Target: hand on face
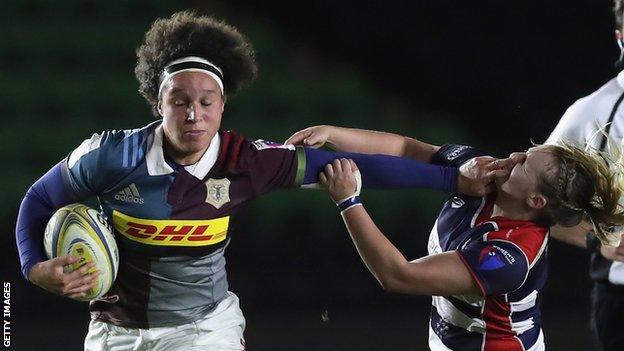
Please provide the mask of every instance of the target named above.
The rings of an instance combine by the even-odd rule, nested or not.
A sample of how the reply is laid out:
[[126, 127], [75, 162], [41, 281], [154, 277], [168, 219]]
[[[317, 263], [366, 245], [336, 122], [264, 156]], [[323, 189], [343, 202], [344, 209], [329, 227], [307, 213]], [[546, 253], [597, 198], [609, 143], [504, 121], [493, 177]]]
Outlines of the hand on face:
[[320, 182], [328, 191], [334, 202], [338, 202], [356, 194], [357, 190], [357, 182], [355, 173], [358, 169], [355, 163], [350, 159], [343, 159], [335, 159], [332, 163], [326, 165], [324, 171], [319, 176]]
[[475, 196], [485, 196], [493, 192], [496, 188], [495, 183], [502, 180], [503, 181], [507, 179], [515, 165], [523, 162], [526, 157], [525, 153], [512, 153], [509, 158], [501, 159], [497, 159], [487, 156], [476, 157], [463, 164], [459, 169], [460, 173], [458, 181], [458, 191], [463, 194]]
[[329, 126], [322, 126], [315, 126], [304, 129], [300, 131], [296, 132], [283, 143], [285, 144], [300, 145], [305, 147], [318, 148], [322, 147], [327, 141], [329, 137]]

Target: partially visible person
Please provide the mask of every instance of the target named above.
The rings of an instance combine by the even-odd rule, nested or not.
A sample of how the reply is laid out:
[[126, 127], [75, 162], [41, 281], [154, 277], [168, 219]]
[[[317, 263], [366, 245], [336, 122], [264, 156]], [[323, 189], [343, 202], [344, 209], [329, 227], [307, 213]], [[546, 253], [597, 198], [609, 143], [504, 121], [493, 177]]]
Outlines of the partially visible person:
[[[487, 351], [536, 351], [545, 349], [540, 309], [541, 293], [547, 278], [547, 247], [549, 227], [556, 224], [568, 227], [577, 225], [584, 219], [593, 224], [594, 231], [606, 245], [617, 238], [607, 229], [624, 224], [624, 213], [618, 201], [623, 189], [599, 154], [588, 152], [567, 144], [535, 146], [524, 153], [512, 153], [513, 168], [500, 170], [495, 191], [490, 197], [475, 197], [453, 194], [446, 200], [429, 237], [428, 256], [413, 261], [407, 260], [374, 223], [354, 190], [356, 165], [351, 159], [336, 160], [326, 167], [320, 178], [339, 208], [346, 226], [364, 263], [385, 290], [408, 294], [433, 296], [429, 331], [430, 350]], [[484, 154], [470, 147], [459, 145], [434, 146], [414, 139], [392, 134], [327, 126], [316, 126], [296, 133], [286, 142], [318, 147], [327, 144], [338, 150], [407, 156], [436, 164], [460, 166]], [[425, 232], [417, 227], [414, 232]]]
[[[592, 281], [590, 326], [600, 349], [606, 351], [624, 350], [624, 322], [621, 317], [624, 316], [624, 241], [615, 247], [602, 245], [593, 233], [591, 223], [583, 223], [573, 228], [556, 227], [552, 229], [553, 238], [588, 250], [590, 254], [590, 277]], [[624, 107], [621, 103], [624, 99], [624, 72], [621, 71], [624, 66], [624, 42], [622, 34], [624, 30], [624, 0], [614, 0], [614, 11], [616, 27], [615, 36], [622, 53], [615, 67], [619, 72], [615, 77], [591, 94], [578, 100], [569, 107], [549, 137], [546, 143], [554, 143], [561, 139], [580, 145], [587, 145], [596, 150], [605, 151], [622, 142], [624, 135]]]

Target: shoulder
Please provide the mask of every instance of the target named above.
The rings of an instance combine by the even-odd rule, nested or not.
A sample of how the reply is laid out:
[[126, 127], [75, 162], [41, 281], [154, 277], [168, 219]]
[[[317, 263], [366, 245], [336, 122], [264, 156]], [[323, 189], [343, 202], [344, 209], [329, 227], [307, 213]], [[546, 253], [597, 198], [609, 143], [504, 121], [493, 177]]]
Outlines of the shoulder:
[[507, 228], [490, 232], [485, 235], [484, 240], [488, 242], [504, 243], [506, 245], [511, 245], [519, 250], [526, 258], [528, 264], [533, 265], [542, 255], [546, 249], [548, 238], [548, 229], [543, 227], [538, 226], [529, 222], [520, 223], [516, 226], [507, 227]]
[[602, 111], [609, 111], [624, 91], [617, 81], [617, 78], [613, 78], [608, 82], [598, 89], [590, 94], [577, 100], [569, 107], [564, 115], [565, 116], [589, 119], [593, 119], [597, 118], [596, 113]]
[[103, 131], [99, 133], [95, 133], [89, 138], [85, 140], [74, 150], [70, 154], [68, 158], [68, 167], [73, 167], [77, 162], [86, 158], [99, 160], [99, 166], [104, 166], [110, 163], [114, 164], [119, 163], [119, 166], [124, 167], [135, 165], [143, 158], [147, 139], [159, 123], [155, 122], [144, 127], [136, 129]]
[[220, 132], [221, 140], [221, 145], [217, 162], [221, 167], [225, 167], [229, 171], [240, 171], [247, 165], [258, 162], [265, 162], [267, 157], [278, 157], [285, 152], [295, 152], [295, 147], [291, 145], [284, 145], [280, 143], [262, 139], [249, 139], [237, 132], [229, 130]]
[[547, 141], [549, 143], [554, 143], [561, 139], [573, 142], [577, 142], [586, 143], [593, 133], [598, 130], [598, 125], [603, 125], [607, 122], [613, 108], [624, 91], [618, 82], [618, 78], [614, 78], [592, 93], [574, 102], [565, 112], [561, 118]]

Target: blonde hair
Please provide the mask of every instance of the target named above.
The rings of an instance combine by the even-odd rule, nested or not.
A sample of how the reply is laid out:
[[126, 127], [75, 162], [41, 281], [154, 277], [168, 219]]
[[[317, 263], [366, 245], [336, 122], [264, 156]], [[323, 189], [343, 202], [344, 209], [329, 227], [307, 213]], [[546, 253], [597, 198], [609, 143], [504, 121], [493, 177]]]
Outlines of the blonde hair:
[[592, 224], [594, 233], [604, 245], [615, 245], [619, 243], [624, 223], [624, 207], [619, 203], [624, 191], [624, 155], [619, 146], [610, 139], [608, 151], [601, 152], [590, 147], [580, 148], [567, 142], [561, 141], [555, 145], [540, 145], [540, 151], [549, 152], [556, 160], [555, 166], [544, 171], [538, 184], [538, 190], [551, 200], [540, 215], [547, 222], [564, 226], [572, 226], [577, 225], [583, 220]]

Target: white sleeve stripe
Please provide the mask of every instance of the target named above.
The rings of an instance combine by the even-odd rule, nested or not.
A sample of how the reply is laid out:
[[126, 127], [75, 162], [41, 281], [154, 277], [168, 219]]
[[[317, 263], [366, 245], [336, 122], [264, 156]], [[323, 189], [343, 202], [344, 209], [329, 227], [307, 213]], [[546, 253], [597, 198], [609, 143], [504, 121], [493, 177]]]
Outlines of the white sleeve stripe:
[[512, 312], [519, 312], [527, 310], [535, 306], [536, 304], [538, 292], [537, 290], [533, 290], [533, 291], [522, 299], [522, 300], [514, 302], [511, 302], [510, 305]]
[[71, 152], [67, 163], [70, 170], [80, 158], [90, 152], [97, 149], [101, 146], [101, 142], [102, 136], [98, 134], [93, 134], [93, 136], [89, 139], [84, 140], [75, 150]]
[[486, 331], [486, 324], [484, 320], [479, 318], [471, 318], [456, 307], [448, 300], [441, 296], [432, 296], [432, 304], [436, 309], [439, 316], [448, 323], [457, 327], [462, 328], [468, 331], [484, 334]]

